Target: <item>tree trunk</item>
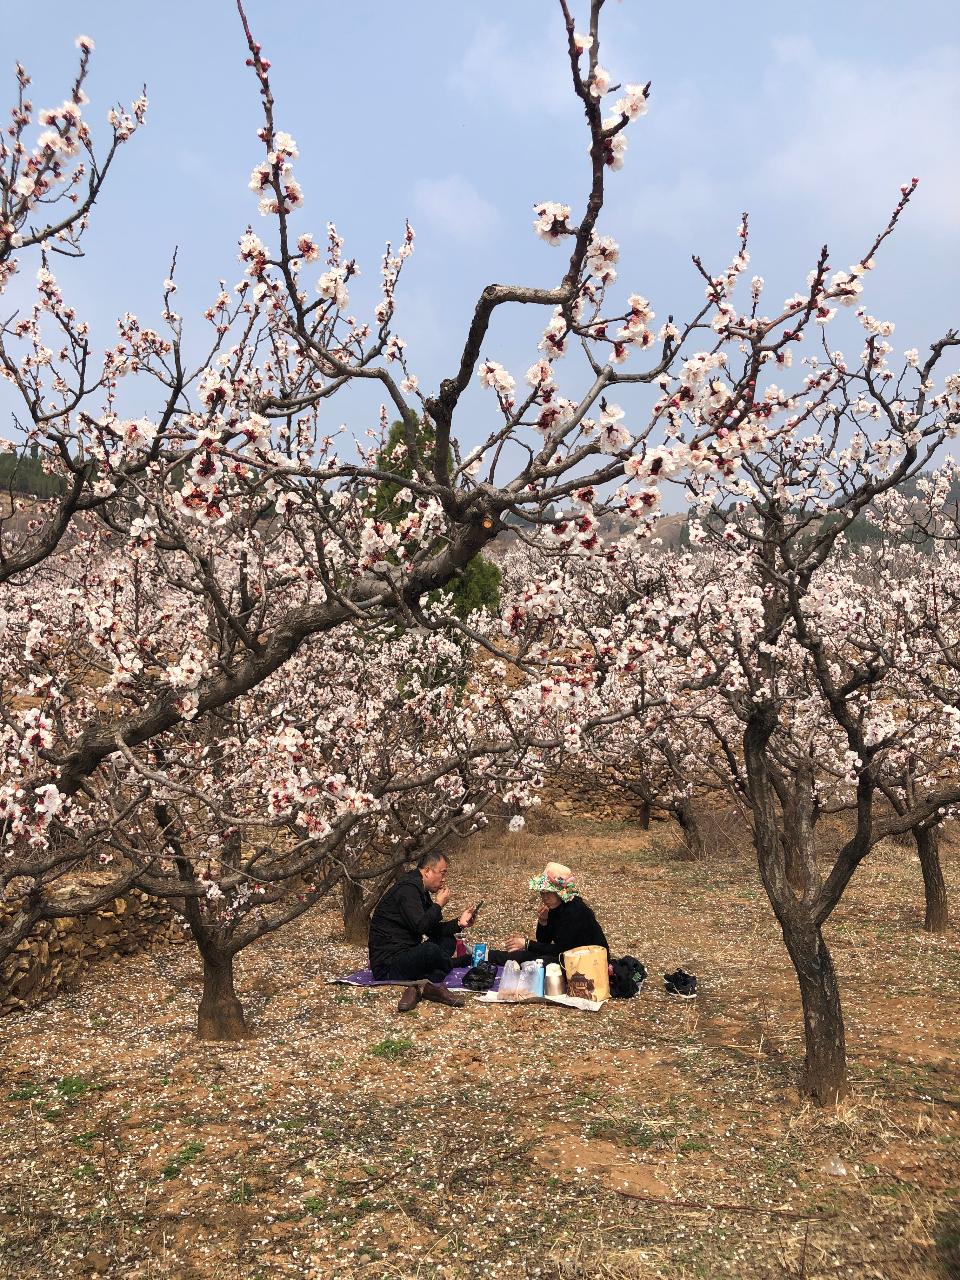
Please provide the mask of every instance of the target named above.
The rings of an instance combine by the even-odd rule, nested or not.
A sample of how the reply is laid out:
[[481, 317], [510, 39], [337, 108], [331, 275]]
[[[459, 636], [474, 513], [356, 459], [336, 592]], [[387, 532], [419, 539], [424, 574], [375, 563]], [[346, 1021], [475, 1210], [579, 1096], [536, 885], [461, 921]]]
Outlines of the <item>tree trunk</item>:
[[203, 952], [204, 976], [203, 993], [199, 1004], [197, 1033], [199, 1039], [211, 1041], [230, 1041], [252, 1038], [246, 1023], [242, 1005], [235, 993], [233, 977], [233, 956], [208, 949]]
[[834, 964], [819, 927], [810, 921], [786, 923], [781, 920], [785, 943], [796, 972], [802, 1000], [806, 1048], [806, 1057], [801, 1082], [801, 1093], [823, 1106], [834, 1105], [848, 1093], [844, 1023]]
[[685, 797], [674, 803], [672, 810], [675, 818], [682, 831], [684, 847], [686, 851], [684, 860], [695, 861], [703, 861], [706, 857], [706, 847], [704, 842], [701, 828], [696, 816], [692, 802], [689, 797]]
[[637, 812], [638, 824], [641, 830], [645, 831], [649, 830], [651, 818], [651, 806], [649, 801], [645, 799], [641, 799], [638, 803]]
[[784, 786], [786, 797], [783, 807], [783, 828], [784, 862], [787, 881], [798, 899], [809, 895], [817, 878], [817, 868], [814, 850], [814, 775], [811, 761], [803, 760], [798, 763], [793, 776]]
[[345, 878], [342, 883], [342, 908], [345, 942], [365, 946], [368, 942], [370, 919], [374, 902], [365, 900], [362, 885]]
[[807, 868], [802, 850], [798, 847], [798, 843], [790, 834], [784, 833], [784, 863], [787, 882], [797, 897], [802, 896], [807, 887]]
[[[744, 752], [752, 794], [751, 803], [754, 819], [754, 836], [761, 879], [780, 926], [798, 980], [803, 1008], [806, 1057], [800, 1080], [800, 1093], [824, 1106], [836, 1104], [847, 1092], [845, 1035], [839, 990], [832, 958], [807, 902], [798, 899], [787, 878], [785, 841], [778, 820], [778, 801], [770, 777], [765, 753], [776, 722], [773, 703], [760, 707], [744, 732]], [[798, 825], [793, 842], [795, 850], [812, 858], [812, 845], [801, 846], [808, 833]]]
[[925, 897], [925, 913], [924, 930], [933, 933], [945, 933], [948, 926], [948, 906], [946, 888], [939, 856], [939, 843], [937, 830], [933, 827], [921, 830], [914, 829], [914, 836], [922, 869]]

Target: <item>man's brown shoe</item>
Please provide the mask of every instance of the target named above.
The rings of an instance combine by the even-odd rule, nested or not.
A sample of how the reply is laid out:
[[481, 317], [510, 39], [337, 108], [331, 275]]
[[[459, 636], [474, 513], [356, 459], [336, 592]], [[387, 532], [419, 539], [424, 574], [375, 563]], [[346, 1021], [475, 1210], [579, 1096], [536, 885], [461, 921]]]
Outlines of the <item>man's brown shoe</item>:
[[422, 998], [456, 1008], [464, 1007], [465, 1002], [464, 998], [452, 992], [443, 985], [426, 982], [421, 992]]
[[421, 997], [421, 993], [418, 985], [409, 985], [404, 989], [399, 1000], [397, 1008], [398, 1012], [406, 1012], [411, 1010], [418, 1002]]

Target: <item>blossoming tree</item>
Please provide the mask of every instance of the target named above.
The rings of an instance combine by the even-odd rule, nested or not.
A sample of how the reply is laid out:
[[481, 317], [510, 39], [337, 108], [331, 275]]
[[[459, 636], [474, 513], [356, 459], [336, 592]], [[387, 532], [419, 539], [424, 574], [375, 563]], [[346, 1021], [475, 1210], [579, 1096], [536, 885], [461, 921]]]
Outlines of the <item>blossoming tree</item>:
[[[629, 776], [640, 743], [650, 741], [677, 765], [675, 786], [694, 786], [708, 775], [742, 802], [756, 846], [760, 873], [797, 974], [807, 1035], [803, 1090], [822, 1103], [835, 1100], [846, 1091], [846, 1046], [839, 987], [823, 929], [860, 863], [884, 838], [913, 833], [923, 867], [927, 928], [944, 927], [947, 905], [933, 833], [959, 801], [956, 578], [958, 566], [952, 464], [930, 477], [919, 474], [935, 447], [957, 430], [956, 375], [950, 374], [923, 413], [935, 363], [945, 348], [936, 346], [923, 375], [913, 414], [900, 407], [909, 427], [875, 443], [855, 430], [844, 444], [786, 433], [761, 458], [746, 460], [739, 478], [704, 485], [692, 552], [674, 555], [630, 539], [609, 547], [581, 577], [569, 562], [551, 565], [543, 544], [529, 551], [527, 567], [506, 565], [505, 625], [515, 637], [526, 634], [525, 661], [540, 661], [539, 692], [545, 704], [565, 712], [567, 749], [594, 749], [611, 771]], [[930, 515], [922, 546], [903, 546], [904, 529], [917, 524], [917, 499], [907, 500], [900, 490], [915, 475]], [[825, 814], [840, 815], [847, 834], [831, 838], [827, 872], [815, 837]], [[869, 514], [879, 544], [851, 550], [844, 531]], [[852, 378], [871, 379], [869, 338], [863, 368]], [[878, 379], [875, 404], [885, 401]]]
[[[213, 336], [201, 364], [188, 366], [173, 274], [164, 282], [161, 323], [154, 328], [127, 314], [92, 383], [86, 329], [45, 264], [30, 325], [6, 334], [8, 371], [21, 395], [37, 406], [52, 404], [45, 461], [65, 483], [86, 486], [101, 521], [132, 560], [140, 548], [165, 558], [165, 576], [201, 596], [225, 642], [204, 662], [179, 646], [154, 654], [143, 701], [118, 713], [108, 700], [89, 714], [63, 720], [70, 736], [55, 747], [14, 720], [4, 768], [4, 840], [9, 859], [43, 835], [119, 759], [222, 709], [278, 672], [311, 638], [359, 623], [423, 624], [423, 601], [458, 574], [511, 521], [538, 527], [575, 494], [579, 515], [557, 546], [587, 551], [595, 544], [596, 514], [609, 505], [640, 516], [651, 506], [664, 457], [680, 468], [693, 447], [702, 466], [716, 429], [709, 422], [691, 443], [661, 443], [662, 409], [627, 428], [624, 410], [606, 397], [612, 387], [661, 383], [683, 397], [700, 387], [714, 360], [688, 354], [689, 344], [718, 302], [713, 294], [687, 326], [652, 328], [653, 310], [640, 294], [614, 295], [616, 243], [598, 230], [607, 175], [622, 165], [628, 127], [646, 111], [647, 86], [615, 86], [599, 59], [600, 0], [592, 0], [584, 33], [561, 2], [573, 92], [584, 110], [590, 191], [579, 217], [557, 201], [537, 205], [535, 228], [542, 241], [566, 250], [555, 288], [491, 285], [479, 297], [455, 368], [431, 395], [421, 389], [404, 339], [394, 331], [395, 294], [415, 237], [409, 225], [381, 261], [381, 299], [366, 321], [349, 314], [349, 288], [358, 268], [332, 225], [321, 242], [299, 223], [304, 197], [296, 178], [297, 144], [278, 124], [269, 66], [240, 12], [263, 108], [262, 157], [251, 179], [268, 232], [240, 237], [242, 277], [231, 291], [222, 287], [204, 316]], [[509, 306], [545, 308], [548, 321], [524, 390], [488, 349], [492, 318]], [[15, 902], [2, 946], [13, 946], [36, 921], [86, 904], [48, 896], [52, 884], [75, 857], [58, 860], [53, 836], [40, 874], [8, 879]], [[378, 421], [355, 434], [324, 431], [328, 402], [356, 382], [374, 384], [385, 398]], [[464, 393], [474, 378], [490, 391], [495, 425], [473, 450], [462, 446], [454, 427]], [[124, 417], [120, 381], [143, 379], [162, 403], [153, 417]], [[749, 412], [726, 432], [716, 464], [734, 457], [756, 439]], [[585, 378], [575, 396], [560, 395], [554, 365], [567, 353], [579, 354]], [[139, 659], [139, 638], [114, 651], [106, 680], [119, 688]], [[403, 511], [395, 521], [370, 509], [370, 493], [395, 487]], [[391, 416], [403, 422], [402, 465], [392, 471], [384, 457]], [[30, 672], [50, 693], [43, 714], [58, 714], [56, 678]], [[132, 130], [138, 110], [112, 120], [118, 139]], [[78, 336], [53, 346], [39, 336], [50, 328]], [[56, 507], [56, 531], [83, 504]], [[464, 626], [458, 618], [434, 617], [432, 627]], [[11, 272], [19, 232], [5, 240]], [[643, 367], [623, 372], [631, 353]]]
[[198, 1028], [208, 1039], [247, 1034], [233, 979], [233, 959], [246, 946], [292, 921], [338, 885], [349, 891], [386, 883], [411, 856], [476, 827], [494, 796], [513, 806], [533, 801], [540, 750], [532, 743], [521, 705], [477, 677], [475, 646], [417, 627], [398, 628], [358, 622], [307, 642], [283, 669], [200, 721], [188, 719], [136, 752], [121, 740], [109, 767], [88, 775], [75, 803], [64, 802], [53, 784], [35, 784], [48, 759], [68, 748], [77, 724], [133, 717], [154, 696], [158, 679], [174, 682], [184, 697], [231, 646], [231, 637], [189, 579], [189, 566], [151, 548], [111, 550], [109, 536], [92, 531], [34, 575], [12, 613], [4, 675], [7, 760], [18, 751], [22, 782], [38, 796], [33, 821], [0, 869], [2, 887], [45, 886], [94, 857], [108, 879], [100, 895], [135, 885], [172, 904], [200, 951], [205, 975]]
[[[261, 154], [251, 179], [265, 229], [240, 236], [241, 280], [220, 290], [204, 316], [211, 334], [203, 361], [188, 365], [173, 273], [163, 284], [161, 322], [154, 328], [126, 314], [92, 384], [85, 331], [45, 263], [28, 327], [4, 331], [4, 369], [33, 412], [27, 442], [45, 431], [45, 459], [68, 495], [78, 486], [105, 531], [101, 555], [119, 557], [173, 594], [171, 617], [145, 621], [140, 603], [104, 575], [81, 607], [91, 635], [30, 632], [29, 604], [20, 593], [12, 625], [24, 648], [10, 651], [1, 799], [7, 894], [15, 909], [0, 946], [13, 946], [37, 920], [83, 907], [49, 895], [100, 820], [129, 868], [161, 890], [187, 858], [193, 880], [199, 854], [189, 805], [172, 824], [155, 808], [192, 787], [202, 810], [240, 818], [208, 803], [222, 782], [209, 763], [237, 738], [234, 710], [262, 688], [282, 689], [288, 664], [348, 634], [385, 638], [393, 627], [451, 630], [512, 656], [461, 618], [427, 603], [509, 525], [521, 540], [539, 531], [557, 561], [601, 553], [600, 522], [612, 511], [641, 527], [656, 514], [662, 484], [685, 477], [696, 503], [723, 511], [723, 529], [705, 534], [737, 548], [759, 589], [760, 614], [747, 665], [752, 673], [736, 702], [762, 876], [798, 969], [808, 1029], [808, 1088], [824, 1100], [843, 1091], [839, 1001], [821, 928], [871, 841], [869, 825], [840, 855], [831, 876], [796, 895], [786, 875], [771, 752], [780, 715], [777, 645], [787, 638], [804, 648], [822, 696], [858, 760], [874, 760], [847, 711], [863, 680], [839, 686], [805, 610], [811, 584], [846, 527], [870, 502], [922, 467], [957, 424], [957, 379], [935, 385], [953, 334], [898, 376], [888, 366], [888, 331], [864, 313], [866, 353], [849, 364], [823, 340], [838, 305], [857, 305], [873, 260], [913, 193], [908, 183], [888, 226], [849, 270], [832, 271], [824, 248], [803, 289], [765, 313], [763, 279], [750, 279], [746, 217], [732, 263], [716, 272], [695, 259], [706, 293], [694, 316], [657, 325], [652, 302], [619, 286], [620, 247], [601, 225], [606, 182], [624, 163], [628, 131], [648, 107], [649, 84], [617, 84], [600, 59], [601, 0], [589, 0], [580, 30], [568, 0], [559, 0], [573, 92], [586, 122], [588, 194], [580, 211], [555, 199], [536, 204], [534, 230], [562, 255], [555, 287], [489, 284], [478, 298], [453, 369], [432, 391], [420, 387], [413, 353], [395, 327], [396, 295], [415, 237], [408, 225], [381, 260], [381, 299], [365, 320], [350, 313], [350, 291], [358, 267], [333, 225], [318, 240], [303, 221], [298, 144], [279, 124], [269, 64], [240, 12], [262, 105]], [[544, 310], [542, 338], [522, 382], [495, 357], [492, 321], [511, 306]], [[331, 401], [358, 383], [383, 396], [379, 417], [352, 432], [326, 430]], [[492, 426], [472, 449], [459, 433], [464, 393], [475, 379], [489, 392]], [[157, 408], [151, 416], [125, 417], [119, 380], [145, 379]], [[216, 883], [227, 899], [248, 847], [240, 839]], [[45, 556], [83, 501], [55, 505]], [[339, 812], [324, 816], [331, 860], [347, 837]], [[167, 869], [146, 825], [182, 840]], [[282, 716], [276, 717], [263, 759], [286, 760]], [[370, 494], [396, 493], [397, 519], [371, 509]], [[340, 772], [328, 746], [317, 746], [315, 771]], [[119, 770], [119, 810], [108, 819], [102, 805]], [[7, 270], [22, 232], [6, 218]], [[520, 594], [509, 632], [535, 597]], [[530, 699], [558, 697], [552, 676]], [[30, 553], [7, 576], [19, 578], [38, 559]], [[560, 681], [569, 692], [593, 677], [572, 674]], [[402, 439], [388, 447], [390, 419], [402, 422]], [[68, 335], [52, 345], [39, 336], [52, 329]], [[183, 897], [210, 899], [199, 882]], [[200, 742], [208, 757], [183, 763]]]
[[[16, 63], [17, 97], [11, 111], [11, 123], [0, 137], [0, 298], [4, 297], [25, 262], [38, 260], [36, 301], [27, 313], [15, 313], [0, 324], [0, 379], [12, 390], [22, 442], [58, 481], [59, 497], [38, 504], [17, 496], [18, 466], [10, 467], [6, 502], [0, 506], [0, 583], [24, 572], [54, 551], [76, 514], [100, 507], [125, 479], [128, 467], [122, 463], [104, 485], [98, 465], [98, 432], [86, 408], [107, 390], [111, 363], [99, 368], [91, 343], [89, 327], [63, 299], [50, 265], [54, 255], [82, 256], [82, 239], [91, 213], [120, 147], [131, 138], [145, 119], [148, 102], [144, 93], [127, 109], [111, 108], [108, 113], [110, 141], [98, 157], [92, 129], [83, 112], [89, 100], [84, 89], [94, 43], [83, 35], [77, 39], [80, 66], [67, 98], [59, 106], [37, 109], [30, 97], [31, 78], [22, 64]], [[0, 446], [13, 451], [14, 444], [4, 438]]]

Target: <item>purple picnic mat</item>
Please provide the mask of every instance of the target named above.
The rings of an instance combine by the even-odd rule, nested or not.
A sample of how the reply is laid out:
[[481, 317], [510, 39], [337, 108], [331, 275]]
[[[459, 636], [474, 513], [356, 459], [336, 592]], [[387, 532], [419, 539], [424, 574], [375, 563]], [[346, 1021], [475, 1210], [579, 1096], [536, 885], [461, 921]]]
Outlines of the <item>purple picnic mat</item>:
[[[408, 981], [403, 979], [374, 980], [370, 969], [363, 969], [347, 975], [329, 979], [332, 984], [344, 984], [367, 988], [382, 986], [410, 985]], [[443, 982], [444, 986], [452, 990], [469, 990], [462, 987], [462, 979], [470, 965], [452, 969]], [[497, 977], [491, 990], [498, 990], [503, 970], [501, 965], [497, 970]]]

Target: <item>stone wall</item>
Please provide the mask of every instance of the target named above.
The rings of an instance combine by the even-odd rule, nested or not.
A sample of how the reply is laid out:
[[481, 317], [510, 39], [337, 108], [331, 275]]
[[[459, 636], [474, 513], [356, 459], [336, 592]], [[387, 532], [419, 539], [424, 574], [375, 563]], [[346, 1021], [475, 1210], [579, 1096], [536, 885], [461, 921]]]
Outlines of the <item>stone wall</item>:
[[[36, 1005], [73, 986], [86, 971], [104, 960], [183, 939], [183, 927], [165, 903], [134, 889], [114, 900], [87, 917], [60, 917], [40, 923], [33, 932], [0, 967], [0, 1016]], [[0, 907], [0, 926], [3, 921]]]
[[[580, 818], [596, 821], [626, 822], [641, 824], [641, 801], [600, 773], [589, 769], [578, 769], [568, 761], [563, 771], [546, 775], [541, 796], [541, 813], [546, 818]], [[664, 811], [656, 809], [648, 816], [655, 821], [668, 816]]]

